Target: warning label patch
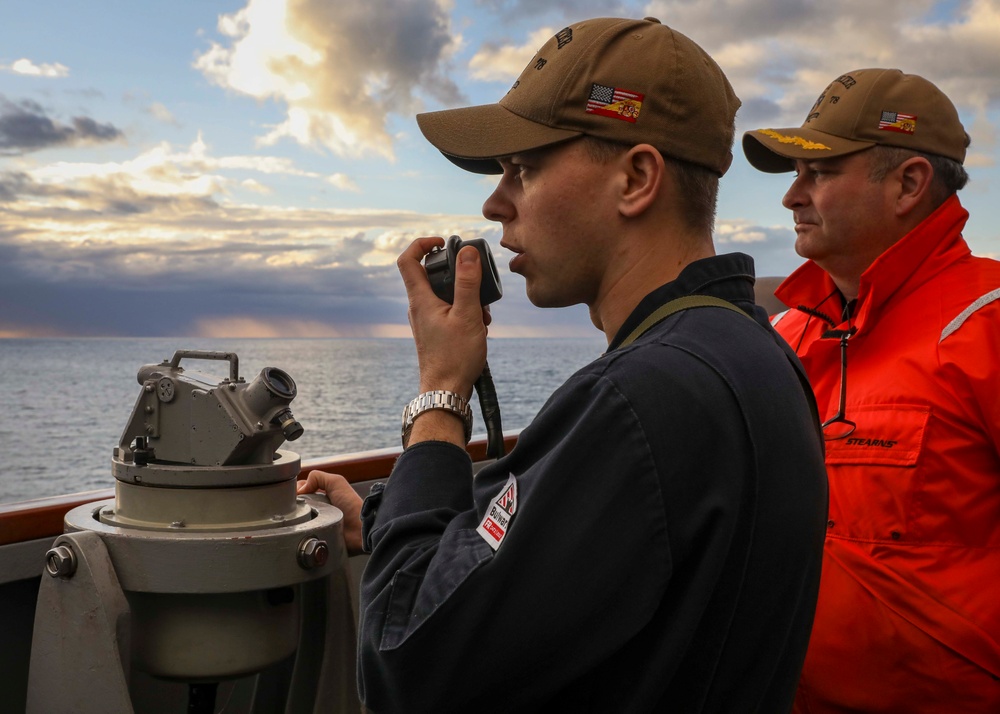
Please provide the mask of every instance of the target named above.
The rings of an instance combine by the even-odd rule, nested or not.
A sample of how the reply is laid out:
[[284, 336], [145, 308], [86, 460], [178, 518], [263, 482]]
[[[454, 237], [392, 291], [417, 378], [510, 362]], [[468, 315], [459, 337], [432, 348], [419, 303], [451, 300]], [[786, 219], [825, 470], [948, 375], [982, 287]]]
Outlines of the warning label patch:
[[491, 502], [486, 514], [476, 530], [494, 550], [498, 549], [507, 533], [517, 508], [517, 482], [511, 474], [505, 485], [496, 498]]

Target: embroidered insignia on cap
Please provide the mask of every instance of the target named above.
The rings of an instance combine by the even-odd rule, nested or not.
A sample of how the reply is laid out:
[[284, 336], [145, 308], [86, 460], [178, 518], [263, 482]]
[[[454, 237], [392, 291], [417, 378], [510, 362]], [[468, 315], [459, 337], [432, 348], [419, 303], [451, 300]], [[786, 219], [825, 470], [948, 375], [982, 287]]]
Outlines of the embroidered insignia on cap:
[[849, 75], [845, 74], [837, 78], [834, 82], [841, 83], [846, 89], [850, 89], [857, 83], [855, 79]]
[[915, 133], [917, 117], [914, 115], [888, 111], [883, 111], [879, 122], [878, 129], [881, 130], [890, 131], [907, 134], [911, 134]]
[[636, 123], [642, 106], [644, 95], [623, 89], [606, 86], [594, 83], [587, 101], [586, 112], [623, 120], [632, 123]]
[[494, 551], [499, 548], [509, 529], [517, 508], [517, 484], [512, 474], [508, 479], [500, 493], [489, 505], [486, 515], [476, 530]]
[[790, 136], [781, 134], [771, 129], [759, 129], [757, 132], [776, 140], [784, 144], [794, 144], [802, 148], [809, 150], [831, 150], [831, 148], [821, 143], [811, 141], [799, 136]]

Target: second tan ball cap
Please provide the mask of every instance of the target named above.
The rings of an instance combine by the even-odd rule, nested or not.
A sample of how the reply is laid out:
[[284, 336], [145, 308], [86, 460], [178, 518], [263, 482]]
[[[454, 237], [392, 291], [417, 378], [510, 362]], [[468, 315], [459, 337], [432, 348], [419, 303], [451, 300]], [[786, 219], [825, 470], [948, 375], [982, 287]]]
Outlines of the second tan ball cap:
[[963, 163], [970, 140], [950, 99], [934, 84], [918, 75], [906, 74], [897, 69], [870, 68], [851, 71], [836, 78], [817, 99], [802, 125], [795, 128], [761, 129], [746, 132], [743, 137], [743, 150], [749, 162], [760, 171], [771, 173], [793, 171], [795, 159], [809, 161], [842, 156], [878, 145], [898, 147], [941, 156]]

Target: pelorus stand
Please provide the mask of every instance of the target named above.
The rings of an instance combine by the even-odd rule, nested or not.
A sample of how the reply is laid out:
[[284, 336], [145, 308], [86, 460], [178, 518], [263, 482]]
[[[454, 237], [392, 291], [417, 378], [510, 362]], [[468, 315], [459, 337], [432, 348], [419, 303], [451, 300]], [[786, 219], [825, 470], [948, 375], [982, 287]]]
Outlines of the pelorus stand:
[[[232, 353], [178, 351], [172, 360], [141, 368], [137, 378], [143, 389], [112, 460], [116, 498], [75, 508], [65, 516], [65, 531], [49, 549], [37, 603], [30, 668], [27, 711], [31, 714], [70, 712], [78, 714], [189, 712], [359, 712], [355, 681], [355, 629], [342, 535], [342, 512], [324, 501], [296, 496], [299, 455], [276, 448], [303, 433], [288, 407], [296, 392], [294, 381], [283, 371], [267, 367], [249, 384], [238, 376], [238, 358]], [[184, 359], [228, 360], [231, 374], [220, 382], [184, 370], [179, 362]]]

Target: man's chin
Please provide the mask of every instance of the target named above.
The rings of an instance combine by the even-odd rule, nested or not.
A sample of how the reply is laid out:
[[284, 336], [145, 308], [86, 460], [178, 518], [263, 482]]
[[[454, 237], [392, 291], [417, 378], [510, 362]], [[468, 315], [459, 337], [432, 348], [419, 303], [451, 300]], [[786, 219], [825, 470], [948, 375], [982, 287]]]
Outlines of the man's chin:
[[526, 295], [528, 299], [535, 307], [544, 308], [562, 308], [571, 306], [578, 303], [565, 299], [561, 299], [556, 295], [546, 294], [538, 290], [533, 290], [529, 284], [526, 289]]
[[798, 233], [794, 246], [795, 252], [804, 259], [810, 260], [814, 260], [817, 255], [814, 244], [809, 235], [804, 231]]
[[535, 295], [529, 292], [527, 295], [529, 301], [534, 306], [540, 308], [546, 308], [561, 307], [561, 305], [554, 304], [543, 297]]

